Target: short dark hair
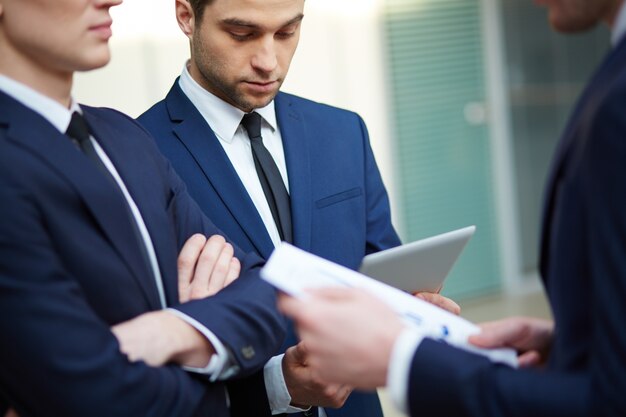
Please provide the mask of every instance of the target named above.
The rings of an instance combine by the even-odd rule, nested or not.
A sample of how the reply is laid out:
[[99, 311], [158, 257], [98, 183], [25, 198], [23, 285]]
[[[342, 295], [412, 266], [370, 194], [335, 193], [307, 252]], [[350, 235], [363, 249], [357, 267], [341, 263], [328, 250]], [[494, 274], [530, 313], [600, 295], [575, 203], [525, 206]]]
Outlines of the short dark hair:
[[205, 8], [213, 2], [215, 0], [189, 0], [189, 2], [192, 8], [194, 15], [196, 21], [200, 21], [202, 19]]

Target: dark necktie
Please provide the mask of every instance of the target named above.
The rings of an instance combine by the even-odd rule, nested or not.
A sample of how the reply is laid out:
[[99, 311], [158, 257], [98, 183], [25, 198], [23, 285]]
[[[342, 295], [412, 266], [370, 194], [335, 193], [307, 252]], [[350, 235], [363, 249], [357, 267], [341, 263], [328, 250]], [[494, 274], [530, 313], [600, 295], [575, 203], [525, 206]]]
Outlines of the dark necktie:
[[269, 151], [265, 148], [261, 134], [261, 116], [255, 112], [244, 115], [241, 124], [247, 132], [250, 139], [255, 168], [281, 238], [283, 240], [290, 243], [293, 242], [290, 202], [290, 198], [285, 186], [279, 170]]
[[154, 273], [151, 266], [145, 243], [136, 220], [124, 195], [119, 185], [98, 155], [90, 138], [90, 130], [83, 116], [77, 112], [73, 112], [70, 123], [67, 129], [66, 134], [77, 146], [95, 165], [101, 172], [114, 186], [123, 200], [127, 215], [141, 252], [144, 264], [150, 272]]
[[90, 130], [85, 120], [81, 114], [75, 111], [72, 115], [71, 120], [66, 132], [66, 135], [70, 137], [77, 147], [90, 159], [106, 178], [112, 182], [118, 190], [119, 186], [108, 169], [106, 167], [101, 159], [98, 155], [90, 139]]

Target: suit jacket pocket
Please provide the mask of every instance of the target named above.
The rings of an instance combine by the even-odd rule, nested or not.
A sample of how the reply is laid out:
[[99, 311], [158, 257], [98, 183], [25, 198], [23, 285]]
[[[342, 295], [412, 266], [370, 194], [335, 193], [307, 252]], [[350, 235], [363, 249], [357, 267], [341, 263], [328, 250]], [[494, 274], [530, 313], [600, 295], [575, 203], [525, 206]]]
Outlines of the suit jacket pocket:
[[328, 197], [323, 198], [315, 202], [316, 208], [323, 208], [343, 201], [349, 199], [359, 196], [363, 194], [362, 188], [358, 187], [352, 189], [335, 194]]

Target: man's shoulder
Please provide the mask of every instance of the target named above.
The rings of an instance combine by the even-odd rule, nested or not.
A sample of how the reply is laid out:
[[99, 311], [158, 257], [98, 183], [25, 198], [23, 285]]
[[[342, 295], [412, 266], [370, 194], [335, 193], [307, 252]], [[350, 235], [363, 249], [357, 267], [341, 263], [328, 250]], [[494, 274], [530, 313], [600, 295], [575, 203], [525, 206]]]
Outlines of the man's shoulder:
[[305, 114], [322, 114], [327, 117], [361, 118], [358, 114], [353, 111], [318, 102], [292, 94], [280, 91], [276, 98], [276, 106], [291, 106]]
[[147, 130], [132, 117], [120, 111], [111, 108], [103, 107], [95, 107], [80, 105], [88, 121], [95, 122], [99, 124], [106, 125], [108, 128], [118, 132], [128, 134], [132, 136], [150, 136]]
[[94, 107], [82, 104], [80, 106], [86, 116], [87, 117], [109, 125], [115, 126], [122, 129], [125, 128], [139, 128], [139, 126], [133, 119], [133, 118], [118, 110], [106, 107]]
[[189, 99], [182, 90], [179, 84], [179, 78], [176, 78], [170, 89], [164, 98], [157, 102], [136, 118], [137, 122], [154, 134], [163, 131], [163, 127], [178, 123], [188, 117], [193, 112], [195, 108]]
[[155, 152], [156, 150], [153, 135], [141, 124], [130, 116], [117, 110], [103, 107], [93, 107], [81, 105], [83, 111], [88, 122], [95, 131], [96, 135], [104, 134], [98, 139], [122, 144], [127, 151], [137, 150], [141, 149], [141, 152]]
[[165, 121], [169, 121], [169, 117], [167, 117], [167, 109], [166, 100], [162, 99], [154, 104], [144, 112], [140, 115], [136, 119], [140, 124], [148, 129], [154, 124], [157, 123], [161, 124]]

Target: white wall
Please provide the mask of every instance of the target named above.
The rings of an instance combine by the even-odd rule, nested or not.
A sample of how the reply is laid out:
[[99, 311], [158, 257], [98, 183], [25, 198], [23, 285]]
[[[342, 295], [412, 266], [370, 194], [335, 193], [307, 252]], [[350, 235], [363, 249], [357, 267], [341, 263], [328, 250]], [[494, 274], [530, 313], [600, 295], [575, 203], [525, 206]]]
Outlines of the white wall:
[[[395, 194], [386, 91], [380, 9], [383, 0], [310, 0], [305, 3], [305, 13], [300, 44], [283, 90], [314, 100], [356, 111], [364, 118], [368, 126], [375, 154], [395, 207]], [[136, 117], [154, 103], [164, 97], [188, 56], [188, 45], [174, 18], [174, 0], [132, 0], [112, 9], [114, 37], [111, 42], [113, 57], [111, 63], [104, 69], [77, 75], [74, 90], [78, 100], [87, 104], [113, 107]]]

